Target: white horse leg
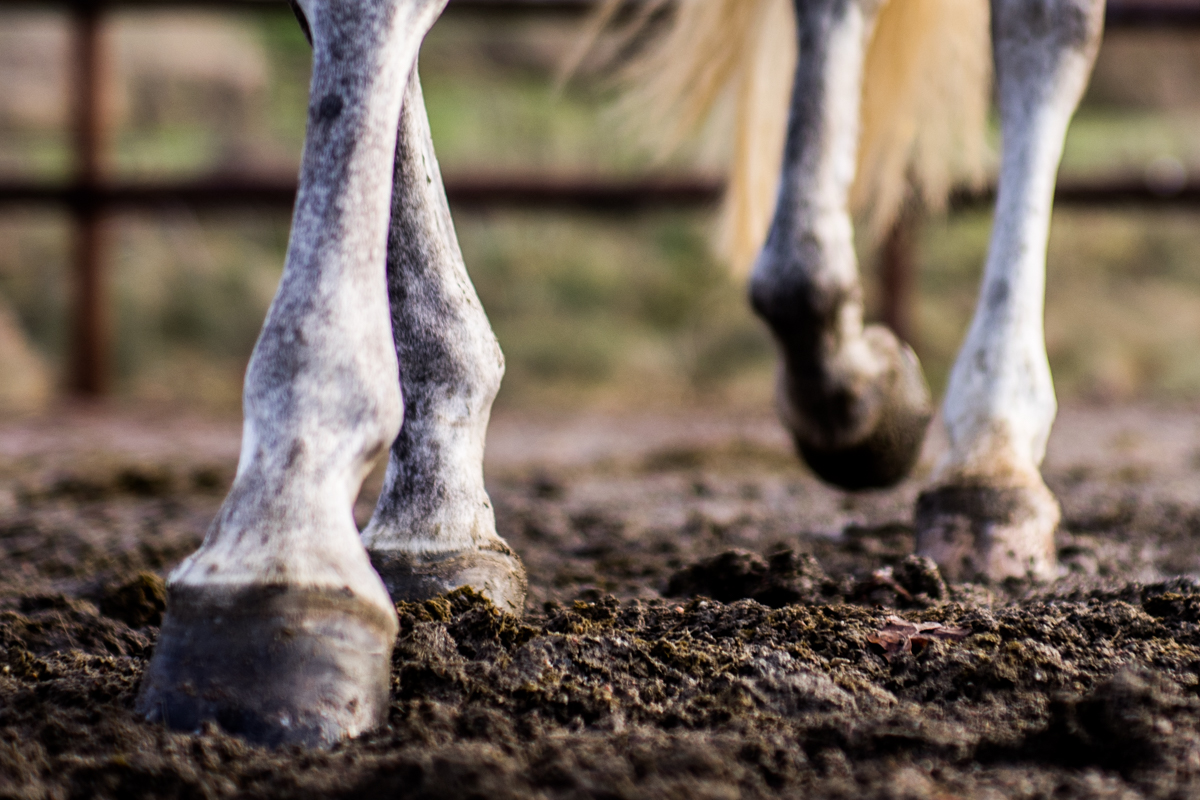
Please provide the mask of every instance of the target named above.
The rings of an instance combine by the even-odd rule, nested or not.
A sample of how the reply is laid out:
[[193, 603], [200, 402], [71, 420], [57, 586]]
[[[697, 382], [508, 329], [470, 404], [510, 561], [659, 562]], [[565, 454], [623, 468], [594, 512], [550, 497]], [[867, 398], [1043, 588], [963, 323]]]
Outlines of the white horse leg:
[[915, 462], [931, 413], [930, 395], [914, 353], [882, 326], [863, 326], [862, 296], [847, 200], [855, 169], [864, 54], [879, 6], [878, 0], [795, 0], [799, 51], [778, 203], [768, 238], [751, 277], [751, 298], [756, 311], [769, 323], [782, 352], [777, 404], [801, 454], [819, 476], [846, 489], [889, 485], [903, 478]]
[[432, 143], [416, 69], [409, 79], [396, 152], [391, 229], [388, 245], [388, 284], [392, 313], [392, 330], [406, 405], [403, 426], [392, 448], [383, 491], [363, 538], [372, 561], [395, 600], [426, 598], [469, 585], [509, 612], [522, 613], [527, 586], [522, 563], [496, 533], [493, 510], [484, 486], [482, 462], [490, 408], [504, 372], [504, 358], [463, 264]]
[[171, 573], [167, 613], [137, 706], [149, 720], [190, 731], [208, 719], [257, 742], [328, 745], [378, 725], [387, 715], [391, 648], [398, 628], [394, 608], [360, 541], [351, 508], [365, 474], [396, 437], [403, 413], [390, 327], [385, 265], [393, 157], [404, 89], [422, 39], [446, 0], [302, 0], [301, 5], [315, 43], [307, 135], [285, 272], [249, 365], [244, 392], [245, 423], [241, 457], [234, 485], [200, 549]]
[[934, 558], [951, 578], [1053, 577], [1057, 571], [1054, 532], [1060, 517], [1059, 506], [1038, 472], [1057, 407], [1043, 337], [1045, 258], [1055, 179], [1067, 127], [1086, 85], [1101, 37], [1104, 0], [992, 0], [992, 34], [1004, 149], [992, 238], [975, 316], [953, 369], [943, 409], [951, 447], [935, 476], [932, 488], [919, 497], [916, 515], [918, 553]]

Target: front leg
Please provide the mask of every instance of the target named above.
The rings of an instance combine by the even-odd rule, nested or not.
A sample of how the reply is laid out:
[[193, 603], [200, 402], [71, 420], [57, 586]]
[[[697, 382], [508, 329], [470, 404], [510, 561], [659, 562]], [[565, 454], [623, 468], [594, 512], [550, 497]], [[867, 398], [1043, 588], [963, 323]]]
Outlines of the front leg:
[[137, 708], [151, 722], [192, 731], [208, 720], [259, 743], [326, 746], [379, 725], [386, 718], [390, 684], [390, 655], [398, 627], [396, 612], [359, 539], [351, 509], [364, 477], [397, 435], [403, 413], [390, 327], [385, 265], [392, 164], [404, 90], [422, 39], [446, 0], [300, 0], [315, 45], [308, 126], [295, 211], [283, 277], [249, 364], [245, 385], [242, 453], [233, 487], [199, 550], [170, 574], [166, 616], [143, 682]]
[[782, 353], [777, 405], [801, 455], [819, 476], [834, 484], [853, 489], [891, 485], [906, 476], [916, 460], [931, 413], [930, 395], [915, 354], [884, 327], [863, 325], [863, 305], [847, 197], [854, 178], [865, 51], [879, 7], [879, 0], [795, 0], [799, 48], [778, 202], [769, 234], [751, 277], [751, 298], [756, 312], [768, 322]]
[[388, 282], [393, 334], [406, 404], [403, 426], [391, 450], [383, 491], [362, 540], [394, 600], [426, 598], [468, 585], [511, 613], [522, 613], [527, 586], [522, 562], [496, 533], [493, 509], [484, 486], [483, 455], [490, 410], [504, 372], [504, 358], [467, 273], [457, 241], [431, 138], [417, 71], [413, 70], [407, 89], [396, 152], [388, 257]]
[[933, 486], [918, 499], [916, 518], [918, 552], [939, 562], [947, 576], [955, 579], [1025, 577], [1047, 580], [1057, 575], [1054, 535], [1060, 516], [1058, 503], [1044, 483], [1039, 470], [1057, 408], [1044, 340], [1045, 259], [1055, 180], [1068, 124], [1085, 88], [1101, 38], [1104, 0], [992, 0], [992, 36], [1004, 148], [992, 238], [974, 319], [952, 372], [943, 410], [951, 447], [935, 474]]

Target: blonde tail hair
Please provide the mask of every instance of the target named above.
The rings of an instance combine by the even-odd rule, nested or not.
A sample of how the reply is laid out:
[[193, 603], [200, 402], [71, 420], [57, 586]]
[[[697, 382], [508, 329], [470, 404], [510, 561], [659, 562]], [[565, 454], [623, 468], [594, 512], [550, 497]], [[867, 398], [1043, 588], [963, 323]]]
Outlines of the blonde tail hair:
[[[792, 0], [678, 0], [664, 30], [624, 68], [628, 88], [621, 106], [662, 152], [673, 149], [717, 113], [733, 113], [729, 177], [716, 244], [719, 252], [739, 274], [748, 272], [764, 239], [774, 211], [796, 61], [797, 38]], [[955, 183], [981, 183], [987, 156], [986, 138], [991, 76], [988, 0], [886, 0], [879, 14], [864, 64], [858, 170], [851, 196], [852, 210], [865, 217], [875, 239], [886, 233], [911, 195], [929, 207], [940, 211]], [[595, 36], [626, 0], [608, 0], [597, 14], [589, 36]], [[623, 32], [627, 42], [644, 33], [649, 14], [643, 14]], [[649, 4], [659, 10], [664, 0]]]

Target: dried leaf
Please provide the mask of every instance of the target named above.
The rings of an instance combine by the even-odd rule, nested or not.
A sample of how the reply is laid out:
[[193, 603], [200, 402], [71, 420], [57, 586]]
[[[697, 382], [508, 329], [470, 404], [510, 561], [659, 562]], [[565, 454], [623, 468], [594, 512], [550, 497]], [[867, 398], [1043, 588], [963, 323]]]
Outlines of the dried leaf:
[[923, 622], [913, 623], [895, 616], [890, 616], [881, 630], [868, 637], [868, 642], [880, 648], [885, 659], [890, 662], [897, 654], [913, 652], [914, 647], [919, 651], [936, 639], [960, 642], [970, 634], [970, 629], [946, 626], [936, 622]]

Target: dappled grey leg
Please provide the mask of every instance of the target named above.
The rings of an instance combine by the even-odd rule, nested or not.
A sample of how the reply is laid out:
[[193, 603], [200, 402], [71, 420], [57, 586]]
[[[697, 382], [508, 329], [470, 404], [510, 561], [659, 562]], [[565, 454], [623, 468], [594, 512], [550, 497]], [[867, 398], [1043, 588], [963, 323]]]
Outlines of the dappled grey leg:
[[943, 409], [951, 448], [935, 473], [932, 487], [919, 497], [916, 518], [918, 552], [937, 561], [947, 576], [955, 579], [1026, 577], [1049, 579], [1056, 575], [1055, 531], [1060, 517], [1060, 507], [1038, 472], [1057, 409], [1043, 329], [1046, 252], [1055, 180], [1068, 125], [1085, 88], [1100, 41], [1105, 0], [992, 0], [992, 35], [1004, 147], [992, 238], [975, 316], [952, 372]]
[[395, 610], [360, 541], [351, 509], [364, 477], [398, 434], [402, 413], [385, 275], [392, 163], [403, 95], [421, 41], [446, 0], [305, 0], [300, 4], [314, 39], [314, 61], [307, 134], [285, 271], [250, 362], [244, 392], [245, 422], [241, 456], [235, 483], [199, 550], [170, 574], [167, 613], [136, 707], [150, 721], [192, 731], [208, 720], [259, 743], [327, 746], [380, 724], [387, 716], [391, 650], [398, 626]]
[[419, 80], [415, 69], [408, 84], [396, 153], [391, 228], [388, 243], [388, 285], [395, 345], [406, 406], [401, 432], [392, 447], [382, 493], [363, 538], [372, 561], [395, 600], [425, 598], [467, 585], [489, 597], [498, 607], [519, 615], [523, 610], [527, 586], [523, 564], [496, 533], [493, 509], [483, 483], [483, 451], [490, 410], [504, 371], [503, 356], [463, 263], [431, 140]]
[[782, 354], [777, 399], [782, 418], [806, 462], [823, 479], [849, 489], [888, 486], [902, 479], [915, 464], [931, 414], [930, 395], [914, 351], [881, 326], [863, 326], [863, 305], [847, 199], [855, 171], [863, 63], [879, 0], [795, 0], [799, 50], [778, 203], [769, 234], [752, 274], [751, 297], [755, 310], [769, 323]]

